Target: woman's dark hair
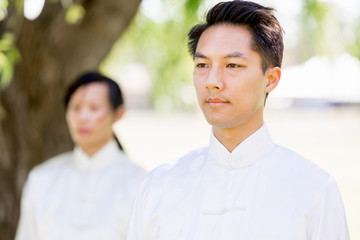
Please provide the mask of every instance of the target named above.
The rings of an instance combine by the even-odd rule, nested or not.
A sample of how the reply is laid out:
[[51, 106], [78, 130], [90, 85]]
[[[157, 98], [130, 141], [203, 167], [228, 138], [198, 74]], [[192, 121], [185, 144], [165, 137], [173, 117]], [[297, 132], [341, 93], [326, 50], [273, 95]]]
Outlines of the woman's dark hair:
[[[113, 110], [115, 110], [119, 107], [124, 105], [124, 101], [121, 90], [118, 84], [113, 80], [97, 72], [90, 72], [83, 74], [76, 78], [74, 82], [70, 85], [66, 93], [65, 98], [65, 108], [67, 109], [71, 98], [77, 89], [83, 86], [93, 83], [104, 83], [108, 88], [108, 94], [110, 103]], [[123, 150], [123, 148], [115, 134], [114, 133], [114, 137], [120, 149]]]
[[264, 73], [268, 67], [281, 67], [283, 55], [283, 31], [278, 21], [273, 14], [274, 9], [262, 6], [249, 1], [235, 0], [234, 1], [224, 2], [220, 2], [210, 9], [206, 17], [206, 23], [194, 26], [190, 31], [188, 35], [188, 46], [190, 54], [194, 57], [198, 42], [203, 32], [211, 26], [222, 24], [227, 24], [246, 27], [252, 35], [252, 49], [259, 54], [262, 60], [262, 69]]

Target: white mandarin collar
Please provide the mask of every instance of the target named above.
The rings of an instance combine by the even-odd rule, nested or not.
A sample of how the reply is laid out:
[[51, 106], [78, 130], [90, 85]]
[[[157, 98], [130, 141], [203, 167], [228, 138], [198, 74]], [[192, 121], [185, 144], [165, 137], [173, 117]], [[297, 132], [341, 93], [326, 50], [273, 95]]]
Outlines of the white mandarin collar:
[[112, 162], [116, 160], [119, 160], [119, 154], [122, 154], [115, 140], [111, 140], [107, 143], [91, 157], [88, 156], [80, 147], [76, 146], [74, 149], [74, 159], [77, 166], [84, 170], [89, 171], [94, 171], [99, 170], [107, 166]]
[[212, 130], [211, 134], [208, 155], [208, 159], [209, 159], [217, 164], [230, 170], [249, 166], [255, 163], [255, 162], [263, 157], [272, 150], [275, 145], [271, 138], [271, 137], [265, 124], [263, 126], [238, 145], [231, 153], [218, 140], [214, 135]]

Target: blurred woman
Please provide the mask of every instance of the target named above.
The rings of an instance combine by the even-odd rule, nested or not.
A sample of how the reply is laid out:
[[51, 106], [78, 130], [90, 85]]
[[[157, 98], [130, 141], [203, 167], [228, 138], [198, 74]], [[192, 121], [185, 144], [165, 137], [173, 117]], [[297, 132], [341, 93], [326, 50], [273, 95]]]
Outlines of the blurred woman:
[[128, 160], [112, 129], [113, 124], [123, 116], [125, 109], [120, 88], [114, 81], [98, 73], [94, 72], [81, 75], [70, 87], [65, 97], [66, 111], [66, 119], [72, 139], [76, 145], [73, 151], [64, 153], [46, 161], [31, 170], [23, 191], [21, 206], [21, 214], [17, 231], [16, 240], [99, 240], [126, 239], [126, 232], [131, 209], [137, 189], [145, 175], [145, 171]]

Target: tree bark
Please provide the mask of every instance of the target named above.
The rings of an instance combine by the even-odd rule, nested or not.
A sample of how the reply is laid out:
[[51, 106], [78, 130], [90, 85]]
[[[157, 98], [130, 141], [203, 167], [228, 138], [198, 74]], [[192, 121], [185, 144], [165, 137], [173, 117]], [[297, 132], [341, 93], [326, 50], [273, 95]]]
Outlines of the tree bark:
[[84, 7], [85, 14], [81, 22], [76, 24], [70, 24], [65, 21], [66, 10], [59, 2], [55, 3], [47, 1], [41, 15], [34, 21], [27, 20], [18, 12], [7, 25], [7, 30], [15, 34], [16, 44], [22, 59], [16, 64], [14, 76], [10, 85], [0, 93], [0, 103], [3, 110], [0, 112], [0, 235], [2, 240], [9, 240], [14, 238], [19, 214], [19, 210], [22, 187], [31, 168], [50, 157], [71, 149], [73, 145], [70, 138], [65, 121], [65, 110], [63, 102], [64, 95], [67, 87], [76, 76], [84, 71], [98, 69], [99, 65], [130, 22], [136, 12], [141, 0], [85, 0], [76, 2]]

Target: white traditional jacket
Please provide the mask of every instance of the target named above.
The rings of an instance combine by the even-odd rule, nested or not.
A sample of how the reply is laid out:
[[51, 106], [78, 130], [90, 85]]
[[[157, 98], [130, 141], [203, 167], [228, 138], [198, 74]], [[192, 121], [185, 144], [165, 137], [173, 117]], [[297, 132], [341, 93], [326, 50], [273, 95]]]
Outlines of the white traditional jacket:
[[111, 140], [90, 159], [80, 148], [76, 147], [74, 151], [65, 153], [55, 157], [35, 167], [30, 173], [23, 191], [21, 207], [21, 215], [17, 231], [16, 240], [118, 240], [125, 239], [131, 210], [138, 188], [146, 175], [145, 171], [128, 160], [124, 153], [119, 149], [115, 141]]
[[203, 149], [194, 151], [183, 157], [174, 165], [163, 165], [152, 171], [143, 183], [136, 200], [131, 219], [128, 235], [128, 240], [277, 240], [349, 240], [349, 235], [342, 200], [337, 186], [332, 177], [313, 163], [289, 150], [274, 144], [265, 125], [239, 145], [230, 153], [212, 133], [209, 146]]

